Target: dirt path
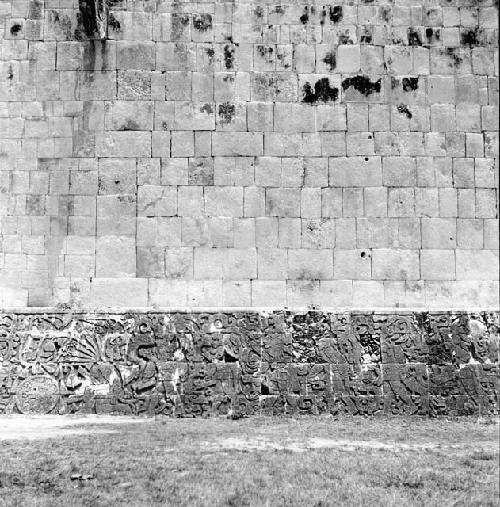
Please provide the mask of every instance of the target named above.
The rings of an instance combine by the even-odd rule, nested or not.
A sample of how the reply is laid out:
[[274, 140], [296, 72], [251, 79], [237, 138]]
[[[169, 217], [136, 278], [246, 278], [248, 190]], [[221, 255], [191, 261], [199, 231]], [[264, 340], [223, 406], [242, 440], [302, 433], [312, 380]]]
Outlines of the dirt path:
[[[97, 416], [89, 415], [84, 417], [66, 416], [62, 415], [48, 416], [29, 416], [9, 415], [11, 416], [0, 416], [0, 441], [5, 440], [27, 440], [43, 439], [90, 433], [112, 433], [117, 432], [111, 426], [116, 425], [133, 423], [138, 424], [148, 424], [149, 420], [142, 418], [107, 416]], [[96, 425], [106, 425], [106, 428], [95, 428]]]
[[[396, 452], [413, 451], [464, 451], [469, 450], [492, 452], [498, 452], [498, 441], [492, 440], [477, 441], [473, 443], [465, 441], [446, 443], [430, 439], [412, 442], [388, 441], [373, 439], [353, 439], [314, 437], [304, 438], [287, 436], [286, 432], [269, 434], [267, 428], [258, 429], [252, 434], [238, 434], [234, 436], [207, 436], [194, 444], [197, 448], [208, 452], [241, 451], [245, 452], [260, 451], [285, 450], [295, 452], [303, 452], [316, 449], [334, 449], [352, 452], [361, 449]], [[55, 438], [86, 434], [113, 433], [122, 432], [124, 424], [150, 425], [156, 422], [154, 418], [147, 418], [116, 416], [97, 416], [93, 415], [83, 416], [37, 416], [9, 415], [0, 417], [0, 441], [11, 440], [35, 440]], [[174, 446], [169, 452], [177, 451]], [[166, 431], [159, 426], [158, 431]]]
[[[203, 442], [202, 445], [208, 450], [240, 450], [244, 451], [267, 450], [285, 450], [299, 452], [317, 449], [334, 449], [348, 451], [355, 451], [359, 449], [386, 450], [398, 452], [403, 451], [422, 451], [459, 450], [471, 449], [471, 444], [467, 442], [462, 442], [454, 444], [444, 444], [437, 442], [406, 443], [402, 442], [385, 442], [374, 440], [354, 440], [319, 438], [310, 438], [302, 440], [286, 439], [279, 441], [256, 437], [246, 439], [231, 437], [212, 442]], [[474, 442], [474, 450], [498, 451], [498, 442], [492, 441]]]

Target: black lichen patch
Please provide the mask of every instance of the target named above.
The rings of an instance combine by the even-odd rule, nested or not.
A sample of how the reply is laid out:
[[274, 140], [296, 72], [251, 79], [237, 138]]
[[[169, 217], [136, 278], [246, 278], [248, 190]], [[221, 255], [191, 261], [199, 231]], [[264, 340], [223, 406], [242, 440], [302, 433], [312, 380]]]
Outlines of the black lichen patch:
[[314, 90], [309, 82], [306, 82], [303, 88], [303, 95], [302, 102], [312, 104], [319, 102], [331, 102], [337, 100], [338, 96], [338, 89], [330, 86], [329, 79], [327, 78], [323, 78], [314, 83]]
[[197, 30], [202, 31], [206, 31], [212, 28], [212, 17], [210, 14], [206, 13], [196, 15], [193, 19], [193, 27]]
[[260, 45], [259, 44], [256, 48], [256, 49], [263, 58], [265, 58], [267, 53], [268, 54], [271, 55], [273, 52], [274, 51], [272, 47], [267, 47]]
[[185, 29], [188, 25], [190, 20], [189, 15], [185, 14], [177, 13], [172, 13], [171, 24], [172, 40], [179, 40], [181, 37]]
[[18, 24], [15, 24], [11, 26], [10, 31], [11, 35], [16, 36], [20, 33], [22, 29], [22, 25]]
[[14, 74], [13, 69], [11, 64], [10, 63], [8, 69], [7, 74], [7, 78], [8, 80], [12, 80], [14, 76]]
[[113, 31], [118, 32], [121, 30], [121, 25], [120, 23], [115, 17], [111, 12], [108, 18], [108, 25]]
[[361, 43], [370, 44], [372, 43], [372, 32], [370, 28], [366, 27], [365, 27], [361, 35], [360, 40]]
[[380, 8], [380, 16], [382, 20], [386, 23], [390, 23], [391, 10], [389, 7], [383, 6], [381, 7]]
[[276, 57], [279, 61], [284, 69], [288, 69], [290, 66], [290, 64], [288, 63], [283, 63], [286, 55], [282, 53], [278, 53], [277, 52]]
[[254, 13], [257, 18], [263, 18], [264, 14], [264, 10], [262, 6], [258, 5], [260, 6], [256, 6], [255, 10], [254, 8]]
[[338, 34], [338, 38], [339, 44], [350, 45], [354, 44], [354, 42], [348, 29], [347, 29], [343, 32]]
[[419, 85], [419, 78], [417, 77], [406, 77], [402, 79], [402, 81], [403, 91], [408, 92], [414, 91], [418, 89]]
[[408, 119], [411, 119], [413, 115], [412, 114], [411, 112], [405, 104], [401, 104], [397, 106], [397, 109], [399, 113], [404, 114], [406, 115]]
[[408, 44], [411, 46], [421, 46], [422, 42], [419, 34], [418, 31], [411, 27], [407, 29], [408, 39]]
[[334, 7], [330, 7], [329, 15], [330, 19], [331, 22], [336, 23], [340, 22], [342, 20], [343, 14], [343, 10], [342, 6], [332, 6]]
[[235, 49], [229, 45], [225, 45], [224, 48], [224, 64], [226, 69], [229, 70], [233, 68], [234, 62], [234, 57]]
[[204, 112], [208, 114], [212, 114], [213, 112], [213, 108], [211, 104], [207, 103], [200, 108], [200, 112]]
[[334, 51], [329, 51], [325, 56], [322, 61], [327, 65], [330, 71], [333, 71], [336, 67], [336, 56]]
[[439, 29], [435, 29], [428, 27], [425, 32], [426, 37], [428, 44], [439, 41], [441, 37], [441, 32]]
[[363, 95], [368, 96], [373, 93], [380, 93], [381, 89], [381, 79], [372, 82], [367, 76], [357, 76], [346, 79], [342, 81], [342, 87], [344, 91], [351, 87], [353, 88]]
[[304, 9], [304, 12], [300, 18], [301, 23], [305, 25], [309, 20], [309, 10], [307, 5]]
[[462, 45], [469, 46], [476, 46], [480, 44], [480, 31], [477, 27], [476, 29], [472, 30], [465, 31], [461, 33], [461, 41]]
[[211, 59], [215, 56], [215, 50], [212, 48], [205, 48], [205, 51], [208, 57]]
[[463, 63], [463, 59], [458, 53], [457, 55], [457, 50], [454, 48], [448, 47], [450, 48], [446, 48], [446, 52], [453, 62], [453, 65], [456, 67]]
[[220, 119], [220, 124], [228, 124], [232, 122], [235, 116], [235, 105], [228, 102], [218, 105], [218, 115]]

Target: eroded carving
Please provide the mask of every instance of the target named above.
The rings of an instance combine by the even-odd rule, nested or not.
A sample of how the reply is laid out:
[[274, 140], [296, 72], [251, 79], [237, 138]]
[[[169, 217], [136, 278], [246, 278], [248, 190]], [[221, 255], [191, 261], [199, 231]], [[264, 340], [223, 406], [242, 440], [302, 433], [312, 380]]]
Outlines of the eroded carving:
[[363, 313], [330, 314], [318, 310], [303, 313], [279, 312], [260, 314], [256, 312], [214, 313], [52, 314], [0, 314], [0, 413], [91, 413], [165, 415], [183, 417], [218, 415], [244, 416], [256, 414], [378, 414], [461, 415], [498, 413], [498, 397], [500, 390], [498, 355], [498, 314], [434, 313], [379, 314]]

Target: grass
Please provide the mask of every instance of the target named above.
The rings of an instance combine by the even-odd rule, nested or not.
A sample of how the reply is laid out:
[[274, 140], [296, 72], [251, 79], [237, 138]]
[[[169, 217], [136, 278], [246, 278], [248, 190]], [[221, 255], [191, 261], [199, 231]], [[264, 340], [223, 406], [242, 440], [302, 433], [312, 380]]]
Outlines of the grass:
[[[0, 506], [7, 506], [216, 506], [317, 506], [498, 506], [498, 424], [492, 420], [462, 419], [450, 420], [417, 418], [357, 418], [335, 419], [330, 417], [262, 418], [240, 420], [184, 420], [168, 419], [112, 426], [113, 433], [92, 433], [92, 426], [88, 434], [47, 440], [23, 441], [0, 441]], [[355, 446], [364, 441], [395, 444], [392, 449], [365, 445], [354, 450], [350, 447], [321, 448], [295, 452], [292, 446], [315, 438], [348, 441]], [[227, 439], [236, 444], [236, 448], [227, 447]], [[410, 449], [400, 444], [411, 444], [416, 447]], [[283, 446], [271, 449], [270, 444]], [[248, 442], [256, 444], [249, 449]]]

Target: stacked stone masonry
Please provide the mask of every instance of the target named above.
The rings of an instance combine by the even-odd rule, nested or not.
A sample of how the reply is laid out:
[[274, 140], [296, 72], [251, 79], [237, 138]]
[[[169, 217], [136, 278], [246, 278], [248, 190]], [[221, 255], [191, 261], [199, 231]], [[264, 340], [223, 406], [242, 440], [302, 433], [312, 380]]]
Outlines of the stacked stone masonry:
[[[34, 306], [129, 307], [273, 307], [317, 305], [328, 307], [497, 308], [498, 300], [498, 10], [495, 0], [358, 0], [333, 2], [116, 0], [1, 0], [0, 5], [0, 307]], [[383, 384], [378, 385], [358, 395], [378, 396]], [[432, 384], [433, 368], [414, 371], [418, 378], [426, 371]], [[235, 364], [222, 369], [232, 373]], [[463, 373], [483, 368], [476, 365]]]
[[499, 375], [498, 352], [499, 313], [358, 313], [292, 312], [275, 312], [70, 314], [66, 313], [0, 314], [0, 414], [18, 412], [28, 414], [51, 413], [166, 415], [182, 417], [225, 415], [240, 417], [257, 414], [276, 415], [317, 414], [350, 415], [400, 414], [409, 415], [498, 415]]

